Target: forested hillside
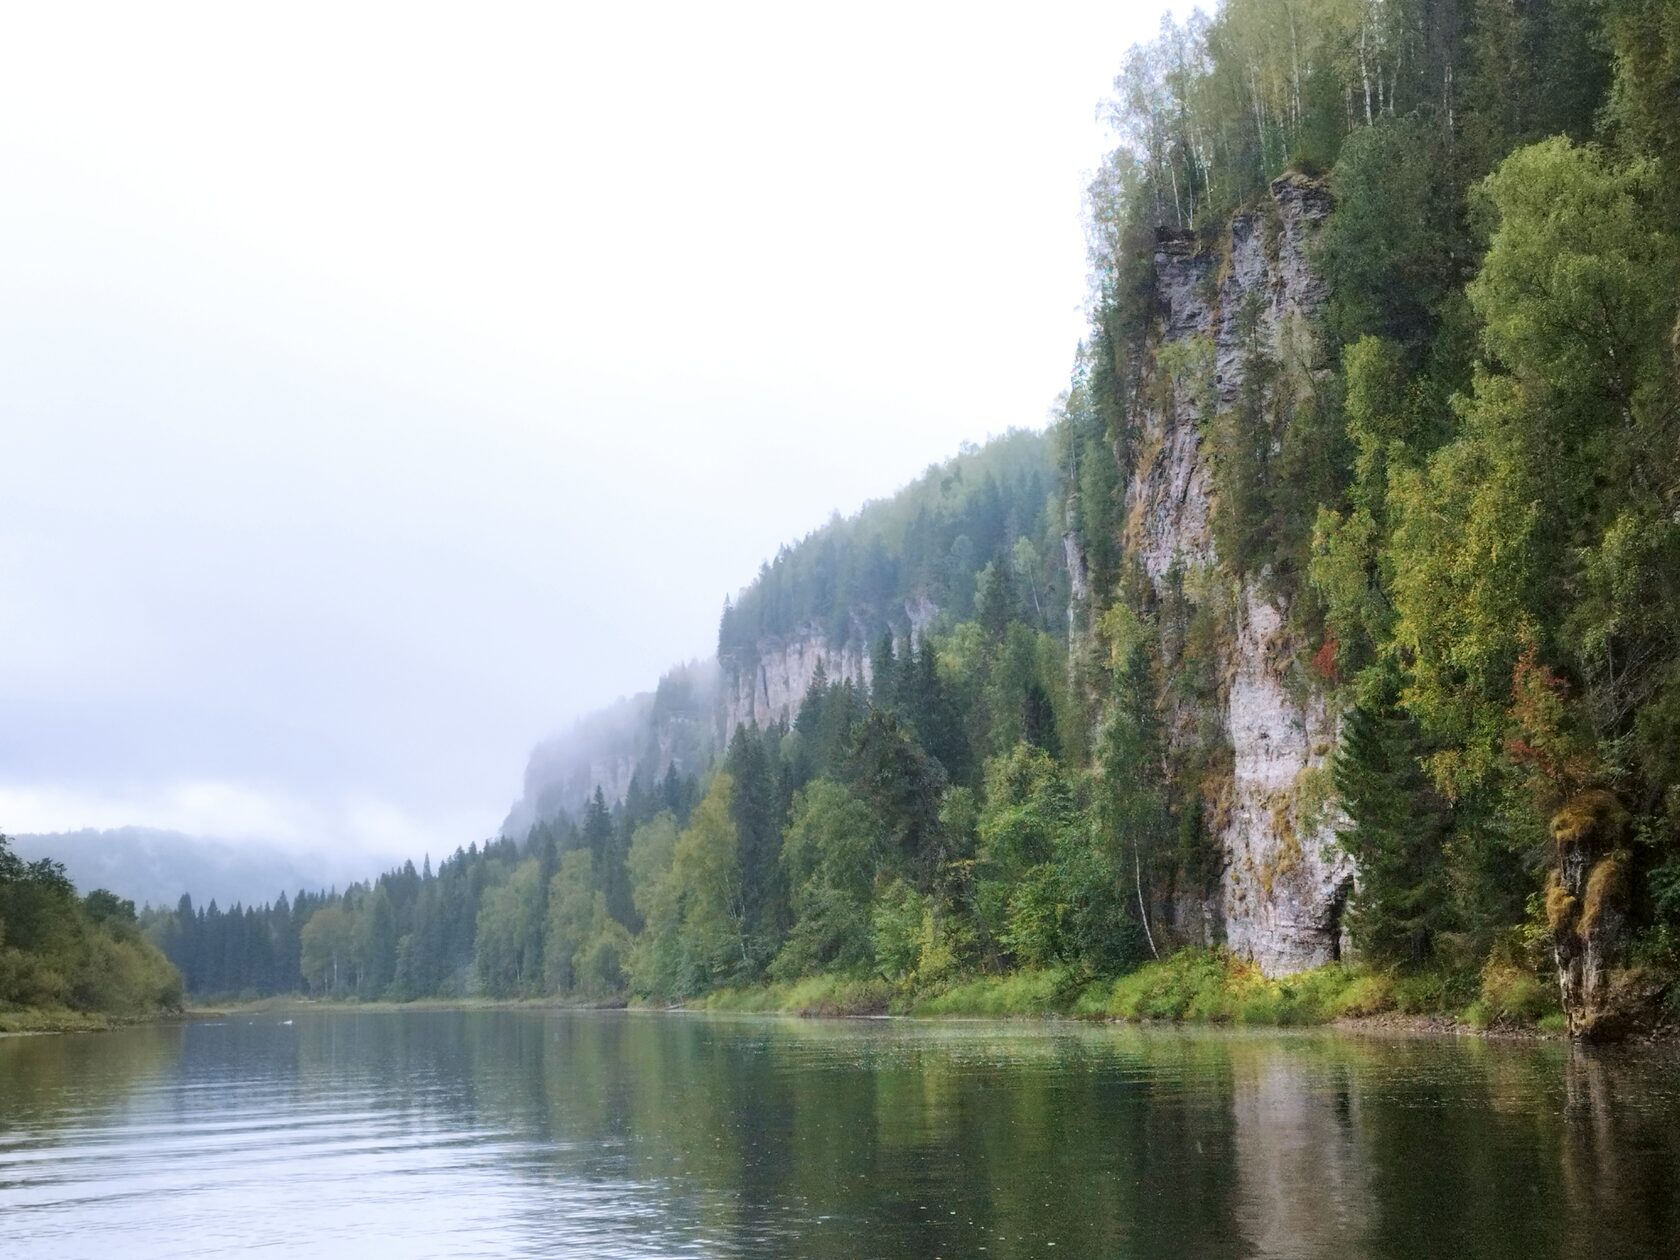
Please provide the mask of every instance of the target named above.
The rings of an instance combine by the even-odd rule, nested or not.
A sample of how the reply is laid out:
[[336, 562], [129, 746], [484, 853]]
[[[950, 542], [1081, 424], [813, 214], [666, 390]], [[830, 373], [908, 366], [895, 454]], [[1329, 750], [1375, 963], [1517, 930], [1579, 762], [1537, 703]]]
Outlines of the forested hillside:
[[957, 621], [973, 620], [993, 583], [1029, 586], [1046, 626], [1057, 603], [1057, 573], [1038, 554], [1045, 535], [1045, 506], [1052, 490], [1053, 470], [1043, 435], [1019, 429], [933, 467], [894, 496], [868, 505], [853, 518], [835, 519], [766, 563], [753, 583], [725, 607], [719, 630], [719, 657], [726, 661], [752, 661], [766, 639], [784, 639], [817, 630], [837, 649], [858, 638], [866, 649], [884, 632], [902, 636], [911, 628], [904, 606], [925, 601]]
[[[1328, 994], [1305, 1014], [1419, 1005], [1501, 1019], [1562, 1018], [1576, 1034], [1607, 1035], [1659, 1019], [1680, 959], [1680, 327], [1680, 6], [1655, 0], [1442, 3], [1437, 0], [1232, 0], [1125, 56], [1108, 111], [1120, 143], [1091, 188], [1092, 324], [1050, 438], [1011, 434], [782, 552], [723, 613], [715, 757], [709, 766], [648, 766], [560, 817], [535, 807], [527, 832], [318, 901], [158, 915], [151, 928], [197, 992], [289, 990], [404, 998], [443, 992], [685, 1000], [722, 988], [802, 982], [842, 1004], [939, 1003], [1011, 983], [1096, 1012], [1262, 1016], [1265, 995]], [[1281, 990], [1265, 977], [1307, 970], [1316, 978]]]

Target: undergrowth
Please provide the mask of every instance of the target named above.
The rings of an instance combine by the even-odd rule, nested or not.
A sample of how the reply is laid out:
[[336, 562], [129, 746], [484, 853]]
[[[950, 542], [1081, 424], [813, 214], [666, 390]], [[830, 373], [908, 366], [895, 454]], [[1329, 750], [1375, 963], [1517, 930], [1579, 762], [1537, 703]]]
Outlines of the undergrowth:
[[1074, 967], [1054, 967], [957, 978], [931, 990], [908, 989], [877, 979], [820, 975], [785, 984], [719, 990], [693, 1003], [698, 1008], [717, 1011], [790, 1013], [808, 1015], [902, 1014], [923, 1017], [1037, 1017], [1061, 1015], [1092, 1020], [1160, 1021], [1267, 1026], [1302, 1026], [1384, 1014], [1443, 1017], [1476, 1027], [1535, 1027], [1544, 1033], [1562, 1030], [1555, 987], [1522, 967], [1490, 962], [1479, 976], [1440, 969], [1406, 973], [1333, 963], [1287, 977], [1267, 978], [1254, 963], [1219, 950], [1185, 949], [1117, 978], [1094, 978]]

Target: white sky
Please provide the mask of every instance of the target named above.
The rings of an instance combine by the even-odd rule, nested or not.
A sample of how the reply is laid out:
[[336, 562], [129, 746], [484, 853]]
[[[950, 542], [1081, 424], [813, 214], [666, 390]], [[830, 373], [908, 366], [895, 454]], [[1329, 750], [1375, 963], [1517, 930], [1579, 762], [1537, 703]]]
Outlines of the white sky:
[[669, 663], [711, 653], [720, 606], [778, 546], [992, 432], [1044, 422], [1083, 328], [1082, 188], [1108, 142], [1094, 117], [1129, 44], [1154, 33], [1164, 4], [1080, 3], [1022, 5], [229, 5], [8, 5], [0, 31], [0, 828], [11, 833], [137, 824], [390, 856], [440, 853], [493, 832], [518, 789], [529, 746], [589, 708], [650, 685]]

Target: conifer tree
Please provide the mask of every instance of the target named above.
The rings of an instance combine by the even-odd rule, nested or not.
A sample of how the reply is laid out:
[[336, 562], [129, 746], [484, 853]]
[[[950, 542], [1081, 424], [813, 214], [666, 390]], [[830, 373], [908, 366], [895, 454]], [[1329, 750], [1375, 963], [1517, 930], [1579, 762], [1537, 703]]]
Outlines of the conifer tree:
[[1339, 841], [1358, 864], [1359, 886], [1348, 915], [1356, 948], [1375, 961], [1418, 964], [1430, 957], [1436, 937], [1451, 925], [1445, 844], [1452, 830], [1452, 810], [1436, 791], [1422, 765], [1423, 745], [1416, 725], [1396, 703], [1393, 682], [1370, 703], [1357, 705], [1344, 720], [1341, 743], [1333, 767], [1334, 782], [1349, 823], [1337, 833]]

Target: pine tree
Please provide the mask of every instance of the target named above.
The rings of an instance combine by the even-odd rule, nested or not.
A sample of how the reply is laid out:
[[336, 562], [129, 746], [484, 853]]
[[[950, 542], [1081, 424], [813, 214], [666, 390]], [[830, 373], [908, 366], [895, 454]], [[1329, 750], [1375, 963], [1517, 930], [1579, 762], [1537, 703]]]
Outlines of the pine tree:
[[870, 689], [869, 704], [876, 709], [895, 710], [899, 702], [898, 666], [892, 634], [889, 630], [883, 632], [877, 641], [871, 655]]
[[1420, 963], [1430, 955], [1436, 936], [1450, 925], [1445, 844], [1452, 828], [1452, 811], [1432, 785], [1421, 764], [1422, 748], [1416, 725], [1395, 703], [1392, 683], [1374, 703], [1356, 706], [1344, 721], [1340, 748], [1333, 764], [1334, 782], [1350, 824], [1338, 832], [1338, 840], [1358, 864], [1359, 886], [1349, 913], [1349, 925], [1358, 949], [1375, 961]]
[[612, 819], [601, 788], [597, 786], [586, 808], [581, 833], [582, 846], [588, 849], [598, 868], [605, 859], [612, 837]]
[[763, 738], [753, 729], [738, 725], [729, 747], [725, 767], [733, 782], [729, 813], [738, 837], [739, 875], [748, 972], [755, 979], [779, 947], [788, 919], [786, 895], [780, 864], [781, 833], [775, 777]]

